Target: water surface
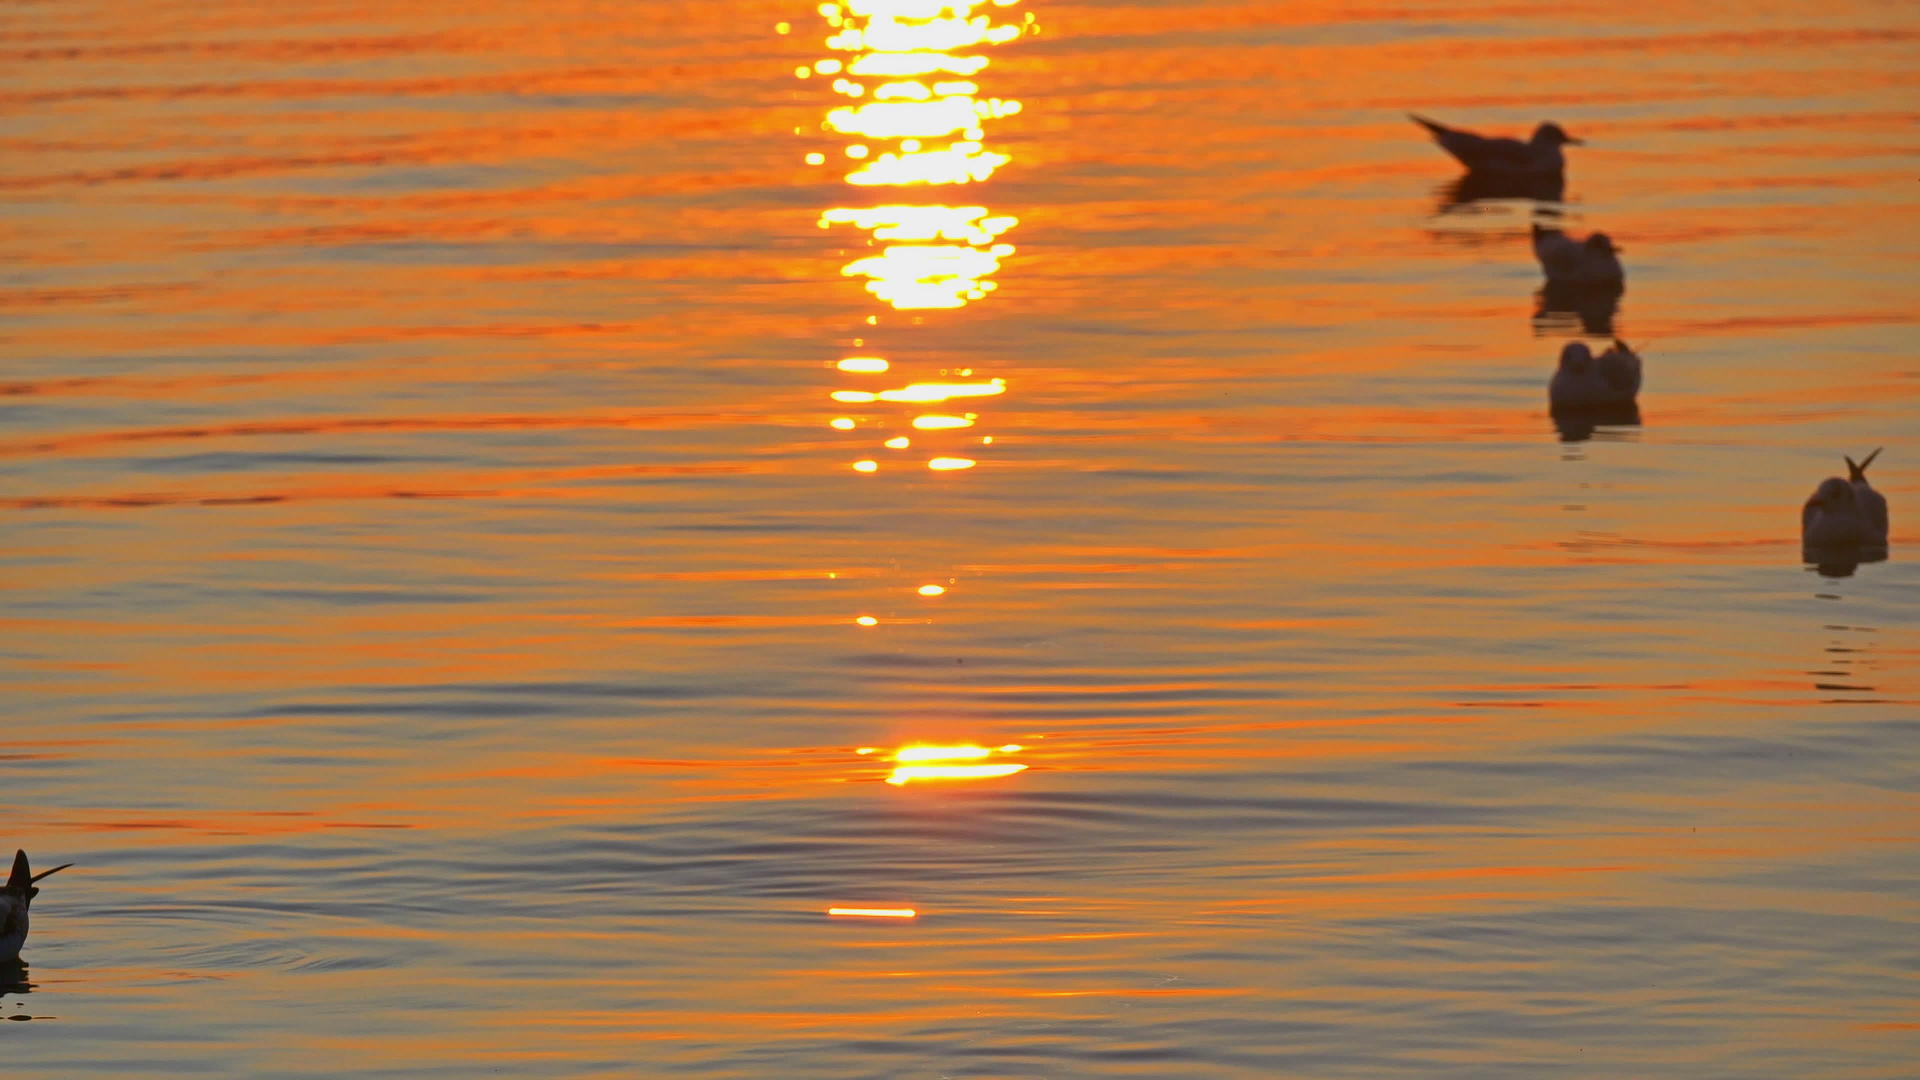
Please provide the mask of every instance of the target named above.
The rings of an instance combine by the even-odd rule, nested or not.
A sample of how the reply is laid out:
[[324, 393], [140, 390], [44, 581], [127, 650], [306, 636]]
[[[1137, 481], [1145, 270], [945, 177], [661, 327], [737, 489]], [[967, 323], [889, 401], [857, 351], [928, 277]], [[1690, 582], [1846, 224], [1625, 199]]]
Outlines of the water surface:
[[[837, 28], [804, 3], [73, 3], [12, 2], [0, 27], [0, 641], [10, 722], [0, 744], [10, 838], [50, 867], [21, 972], [0, 1000], [12, 1066], [33, 1075], [853, 1078], [1903, 1077], [1919, 1054], [1916, 839], [1920, 459], [1913, 277], [1917, 15], [1895, 2], [1712, 4], [978, 3], [948, 71], [856, 74], [875, 0]], [[1545, 378], [1583, 315], [1544, 303], [1526, 235], [1536, 219], [1617, 239], [1629, 276], [1611, 328], [1647, 352], [1640, 424], [1562, 435], [1546, 413]], [[1509, 134], [1552, 118], [1577, 135], [1563, 203], [1457, 199], [1457, 169], [1403, 113]], [[1839, 576], [1801, 565], [1797, 508], [1822, 477], [1884, 444], [1871, 476], [1893, 503], [1892, 558]], [[989, 779], [886, 783], [897, 748], [974, 744], [1025, 770]], [[849, 113], [919, 79], [927, 110]], [[827, 916], [833, 905], [915, 909], [912, 920]]]

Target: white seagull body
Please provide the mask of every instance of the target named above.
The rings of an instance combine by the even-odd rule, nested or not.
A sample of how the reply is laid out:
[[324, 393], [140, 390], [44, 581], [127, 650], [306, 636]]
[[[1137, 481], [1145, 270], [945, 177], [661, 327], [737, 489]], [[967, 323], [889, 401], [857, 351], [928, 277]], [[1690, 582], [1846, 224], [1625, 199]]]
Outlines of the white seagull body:
[[1576, 341], [1565, 345], [1549, 387], [1550, 406], [1553, 411], [1593, 411], [1625, 408], [1634, 405], [1642, 379], [1641, 358], [1624, 342], [1616, 339], [1612, 347], [1596, 358], [1585, 343]]
[[39, 892], [35, 882], [73, 864], [64, 864], [36, 875], [32, 874], [26, 853], [22, 850], [17, 850], [9, 879], [0, 893], [0, 961], [17, 960], [29, 928], [29, 908], [32, 900]]
[[1524, 142], [1515, 138], [1487, 137], [1443, 125], [1415, 114], [1408, 114], [1410, 118], [1427, 129], [1439, 146], [1474, 173], [1546, 176], [1560, 174], [1564, 168], [1563, 145], [1580, 145], [1582, 141], [1567, 135], [1556, 123], [1543, 123], [1536, 128], [1530, 139]]
[[1821, 549], [1854, 548], [1869, 550], [1884, 549], [1889, 543], [1889, 518], [1886, 497], [1873, 489], [1866, 479], [1865, 472], [1881, 451], [1877, 449], [1858, 464], [1846, 456], [1850, 478], [1831, 477], [1822, 482], [1802, 508], [1803, 547]]
[[1575, 241], [1560, 230], [1544, 228], [1536, 223], [1533, 227], [1532, 240], [1535, 253], [1546, 275], [1548, 285], [1598, 289], [1621, 289], [1624, 285], [1624, 270], [1618, 258], [1619, 249], [1605, 233], [1595, 232], [1582, 241]]

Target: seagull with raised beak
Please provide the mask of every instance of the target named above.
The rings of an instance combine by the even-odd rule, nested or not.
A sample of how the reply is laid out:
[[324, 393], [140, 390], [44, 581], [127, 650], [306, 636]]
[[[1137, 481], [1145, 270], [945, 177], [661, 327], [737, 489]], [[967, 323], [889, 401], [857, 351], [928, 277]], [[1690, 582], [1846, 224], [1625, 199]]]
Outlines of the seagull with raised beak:
[[1889, 514], [1885, 497], [1871, 487], [1866, 478], [1866, 470], [1882, 450], [1877, 449], [1859, 462], [1844, 456], [1849, 469], [1849, 478], [1830, 477], [1823, 481], [1802, 508], [1803, 547], [1822, 550], [1855, 549], [1874, 554], [1886, 548], [1889, 541]]
[[17, 960], [29, 928], [29, 910], [31, 902], [39, 891], [36, 882], [73, 864], [63, 864], [37, 874], [32, 873], [25, 850], [17, 850], [9, 879], [0, 894], [0, 961]]

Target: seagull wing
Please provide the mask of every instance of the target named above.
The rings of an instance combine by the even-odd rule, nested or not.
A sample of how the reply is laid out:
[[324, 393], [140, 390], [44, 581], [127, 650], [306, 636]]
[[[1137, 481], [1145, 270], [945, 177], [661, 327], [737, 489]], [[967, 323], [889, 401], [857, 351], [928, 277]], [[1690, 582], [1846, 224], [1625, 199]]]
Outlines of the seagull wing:
[[1481, 169], [1523, 166], [1530, 159], [1525, 145], [1516, 140], [1508, 138], [1489, 138], [1459, 129], [1451, 128], [1415, 114], [1409, 114], [1410, 118], [1427, 129], [1438, 145], [1470, 169]]
[[1557, 229], [1546, 229], [1537, 224], [1533, 226], [1532, 240], [1535, 254], [1550, 278], [1564, 278], [1577, 276], [1582, 262], [1583, 248]]
[[1607, 383], [1614, 391], [1629, 396], [1637, 393], [1641, 385], [1642, 367], [1640, 357], [1622, 342], [1616, 341], [1614, 347], [1607, 350], [1598, 360], [1598, 369]]
[[1844, 458], [1849, 468], [1849, 483], [1853, 490], [1856, 500], [1882, 543], [1889, 536], [1889, 514], [1887, 501], [1884, 495], [1873, 489], [1866, 477], [1867, 469], [1879, 455], [1882, 448], [1877, 448], [1857, 463], [1850, 456]]
[[1886, 497], [1863, 482], [1854, 486], [1856, 498], [1875, 533], [1877, 539], [1884, 543], [1889, 535], [1890, 521]]

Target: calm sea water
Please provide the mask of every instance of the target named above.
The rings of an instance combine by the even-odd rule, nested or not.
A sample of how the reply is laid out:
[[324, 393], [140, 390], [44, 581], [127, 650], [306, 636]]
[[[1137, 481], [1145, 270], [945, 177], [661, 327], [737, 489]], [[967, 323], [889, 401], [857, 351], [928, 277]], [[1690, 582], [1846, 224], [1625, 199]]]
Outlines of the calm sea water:
[[[24, 957], [0, 998], [8, 1067], [33, 1076], [707, 1078], [1910, 1077], [1920, 1056], [1920, 602], [1920, 363], [1915, 354], [1920, 11], [1898, 2], [1696, 4], [948, 3], [977, 24], [888, 22], [938, 4], [857, 0], [848, 12], [781, 2], [9, 2], [0, 7], [0, 607], [5, 842], [50, 867]], [[1557, 432], [1543, 386], [1580, 315], [1543, 309], [1527, 231], [1536, 220], [1615, 237], [1629, 273], [1613, 329], [1647, 353], [1641, 425]], [[1575, 134], [1564, 204], [1456, 200], [1457, 169], [1403, 113], [1509, 134], [1553, 118]], [[1797, 508], [1818, 481], [1871, 449], [1895, 518], [1891, 560], [1824, 574], [1800, 563]], [[1027, 768], [992, 777], [887, 782], [902, 747], [977, 747], [931, 764]], [[913, 908], [916, 918], [827, 915], [830, 906]]]

